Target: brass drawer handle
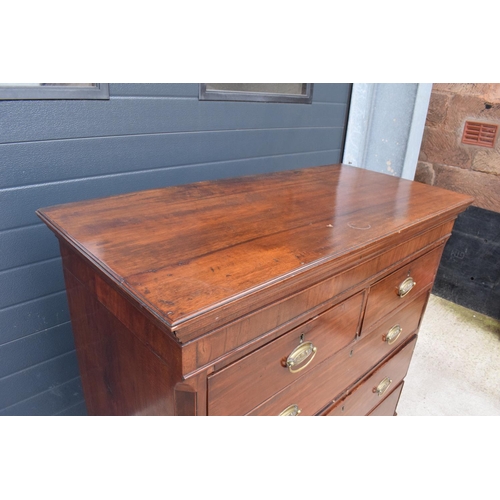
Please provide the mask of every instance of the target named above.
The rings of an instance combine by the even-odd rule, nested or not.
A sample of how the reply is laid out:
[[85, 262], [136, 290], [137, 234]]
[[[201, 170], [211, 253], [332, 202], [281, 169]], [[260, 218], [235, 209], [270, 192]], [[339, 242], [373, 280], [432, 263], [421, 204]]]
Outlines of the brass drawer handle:
[[405, 296], [415, 287], [416, 283], [413, 279], [412, 277], [408, 277], [400, 284], [398, 290], [398, 294], [401, 298]]
[[379, 397], [383, 395], [387, 390], [393, 381], [387, 377], [386, 377], [379, 383], [377, 387], [373, 389], [373, 392], [376, 393]]
[[301, 411], [298, 406], [297, 404], [292, 404], [282, 411], [279, 415], [280, 416], [296, 416], [300, 415]]
[[[290, 354], [287, 359], [286, 364], [288, 368], [291, 373], [295, 373], [299, 372], [305, 368], [311, 363], [317, 352], [317, 348], [310, 342], [304, 342], [294, 349]], [[309, 360], [303, 365], [298, 368], [292, 368], [300, 364], [309, 358]]]
[[398, 339], [401, 334], [403, 329], [402, 328], [399, 324], [397, 324], [391, 328], [384, 337], [383, 339], [386, 343], [390, 345], [393, 343]]

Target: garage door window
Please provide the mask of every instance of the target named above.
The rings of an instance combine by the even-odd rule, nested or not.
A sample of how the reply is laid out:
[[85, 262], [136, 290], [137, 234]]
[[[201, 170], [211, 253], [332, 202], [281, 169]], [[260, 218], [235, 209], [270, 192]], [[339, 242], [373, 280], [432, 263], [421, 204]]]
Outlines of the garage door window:
[[312, 100], [313, 84], [305, 83], [201, 83], [199, 96], [200, 100], [239, 101], [298, 103], [310, 104]]

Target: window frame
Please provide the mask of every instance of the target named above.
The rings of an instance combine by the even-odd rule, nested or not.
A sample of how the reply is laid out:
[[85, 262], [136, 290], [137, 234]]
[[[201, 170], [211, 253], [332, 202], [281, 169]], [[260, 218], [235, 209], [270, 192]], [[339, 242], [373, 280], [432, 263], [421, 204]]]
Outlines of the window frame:
[[272, 93], [250, 92], [214, 90], [207, 90], [207, 83], [199, 83], [199, 100], [214, 101], [232, 101], [255, 102], [278, 103], [292, 103], [311, 104], [313, 96], [313, 88], [314, 84], [310, 83], [306, 84], [306, 95]]
[[42, 100], [55, 99], [60, 100], [83, 99], [88, 100], [109, 99], [109, 83], [96, 83], [94, 87], [46, 86], [29, 87], [15, 86], [10, 86], [0, 87], [0, 100]]

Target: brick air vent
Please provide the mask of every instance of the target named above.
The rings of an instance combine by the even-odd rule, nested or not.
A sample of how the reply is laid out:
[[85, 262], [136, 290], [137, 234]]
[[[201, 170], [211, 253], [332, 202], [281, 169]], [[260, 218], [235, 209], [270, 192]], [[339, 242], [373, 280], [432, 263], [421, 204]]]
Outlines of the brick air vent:
[[462, 143], [492, 148], [494, 147], [496, 137], [498, 130], [498, 125], [467, 121], [465, 124], [464, 130], [462, 138]]

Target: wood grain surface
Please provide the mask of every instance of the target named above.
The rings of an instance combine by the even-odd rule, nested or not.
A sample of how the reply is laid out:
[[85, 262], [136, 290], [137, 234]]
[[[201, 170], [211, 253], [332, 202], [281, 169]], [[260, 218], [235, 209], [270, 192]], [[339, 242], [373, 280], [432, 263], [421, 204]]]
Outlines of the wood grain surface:
[[252, 300], [252, 294], [273, 286], [279, 298], [279, 285], [333, 260], [341, 265], [342, 259], [361, 251], [369, 252], [376, 245], [396, 243], [454, 217], [473, 201], [470, 197], [424, 185], [343, 165], [330, 165], [306, 169], [165, 188], [41, 209], [37, 213], [57, 235], [74, 247], [130, 295], [173, 330], [178, 330], [182, 323], [238, 299]]

